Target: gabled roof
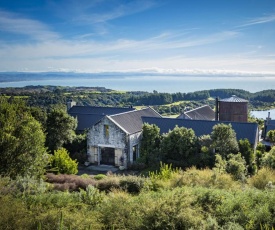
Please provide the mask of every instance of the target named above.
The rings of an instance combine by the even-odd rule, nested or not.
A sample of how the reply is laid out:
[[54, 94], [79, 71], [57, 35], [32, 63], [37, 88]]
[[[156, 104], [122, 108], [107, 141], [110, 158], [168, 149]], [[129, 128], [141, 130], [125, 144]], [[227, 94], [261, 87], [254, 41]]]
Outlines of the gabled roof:
[[83, 131], [91, 127], [105, 116], [106, 115], [90, 114], [82, 114], [74, 115], [75, 114], [71, 115], [75, 118], [77, 118], [77, 130], [79, 131]]
[[143, 124], [142, 117], [144, 116], [148, 117], [161, 118], [161, 115], [159, 114], [153, 109], [149, 107], [147, 107], [147, 108], [139, 110], [132, 111], [119, 114], [112, 115], [107, 117], [115, 123], [129, 134], [135, 133], [141, 131], [142, 129]]
[[73, 107], [69, 109], [68, 113], [72, 116], [76, 118], [77, 118], [78, 123], [77, 128], [78, 131], [83, 131], [91, 127], [106, 115], [110, 115], [117, 114], [130, 111], [134, 111], [136, 109], [132, 108], [128, 108], [110, 107], [105, 107], [85, 106], [73, 106]]
[[258, 135], [258, 127], [257, 123], [233, 122], [216, 121], [198, 120], [181, 119], [165, 118], [159, 118], [143, 117], [143, 122], [146, 123], [153, 124], [157, 125], [160, 129], [161, 134], [162, 133], [168, 133], [169, 131], [174, 129], [177, 124], [180, 127], [192, 128], [197, 136], [199, 137], [199, 136], [211, 134], [213, 126], [217, 124], [223, 123], [226, 124], [231, 124], [233, 129], [236, 133], [237, 140], [243, 139], [247, 138], [250, 142], [250, 143], [254, 145], [257, 137]]
[[[215, 113], [208, 104], [203, 106], [199, 107], [195, 109], [185, 112], [184, 111], [184, 115], [188, 117], [189, 119], [196, 120], [214, 120], [215, 118]], [[182, 118], [181, 115], [177, 118]]]
[[134, 108], [130, 108], [114, 107], [105, 107], [87, 106], [73, 106], [73, 107], [69, 109], [68, 113], [71, 114], [92, 114], [111, 115], [126, 112], [135, 110]]

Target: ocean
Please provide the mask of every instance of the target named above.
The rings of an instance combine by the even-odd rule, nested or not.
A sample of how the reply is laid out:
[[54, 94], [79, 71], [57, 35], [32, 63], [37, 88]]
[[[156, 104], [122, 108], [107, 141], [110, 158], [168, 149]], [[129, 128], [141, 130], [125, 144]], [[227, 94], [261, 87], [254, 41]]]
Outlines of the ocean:
[[43, 85], [66, 86], [79, 86], [100, 87], [104, 87], [110, 89], [122, 91], [145, 91], [152, 92], [154, 91], [171, 93], [180, 92], [185, 93], [203, 90], [216, 89], [242, 89], [253, 93], [256, 92], [269, 89], [275, 89], [275, 78], [263, 78], [260, 80], [258, 78], [224, 77], [180, 76], [120, 76], [122, 77], [114, 76], [96, 76], [88, 77], [78, 76], [80, 77], [72, 76], [66, 77], [63, 75], [59, 77], [49, 77], [51, 78], [44, 77], [43, 79], [29, 78], [26, 79], [21, 77], [13, 78], [11, 82], [6, 77], [5, 81], [1, 81], [1, 75], [0, 78], [0, 88], [7, 87], [21, 87], [31, 85]]

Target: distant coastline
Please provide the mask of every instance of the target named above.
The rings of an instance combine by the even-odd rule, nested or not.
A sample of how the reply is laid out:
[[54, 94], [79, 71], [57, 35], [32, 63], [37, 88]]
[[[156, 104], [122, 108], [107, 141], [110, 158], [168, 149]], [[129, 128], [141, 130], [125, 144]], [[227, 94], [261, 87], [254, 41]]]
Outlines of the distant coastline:
[[203, 90], [218, 89], [242, 89], [253, 93], [256, 92], [269, 89], [275, 89], [275, 78], [261, 78], [245, 76], [223, 76], [182, 75], [172, 74], [168, 75], [153, 73], [88, 73], [58, 72], [32, 73], [2, 72], [0, 75], [0, 88], [11, 87], [22, 87], [30, 85], [43, 85], [66, 86], [79, 86], [102, 87], [118, 90], [127, 91], [144, 91], [153, 92], [153, 90], [157, 90], [159, 92], [166, 92], [171, 93], [180, 92], [185, 93]]

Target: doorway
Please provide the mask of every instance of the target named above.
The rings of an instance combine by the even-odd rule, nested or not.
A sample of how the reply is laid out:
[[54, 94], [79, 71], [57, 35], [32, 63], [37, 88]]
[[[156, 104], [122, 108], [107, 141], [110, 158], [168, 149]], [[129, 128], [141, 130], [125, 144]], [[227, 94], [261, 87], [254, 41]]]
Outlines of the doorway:
[[112, 148], [105, 147], [101, 148], [101, 157], [100, 164], [111, 165], [115, 165], [115, 149], [113, 148]]

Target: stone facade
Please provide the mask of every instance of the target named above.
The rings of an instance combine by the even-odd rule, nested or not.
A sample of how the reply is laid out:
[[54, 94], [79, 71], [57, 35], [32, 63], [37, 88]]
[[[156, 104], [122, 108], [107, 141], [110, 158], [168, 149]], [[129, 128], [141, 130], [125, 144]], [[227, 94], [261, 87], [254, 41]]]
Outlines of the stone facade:
[[137, 158], [139, 157], [139, 144], [141, 136], [141, 132], [129, 134], [110, 119], [106, 115], [103, 119], [89, 129], [87, 137], [87, 149], [88, 161], [93, 164], [110, 164], [116, 166], [122, 166], [127, 168], [128, 164], [133, 162]]

